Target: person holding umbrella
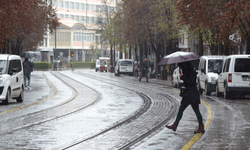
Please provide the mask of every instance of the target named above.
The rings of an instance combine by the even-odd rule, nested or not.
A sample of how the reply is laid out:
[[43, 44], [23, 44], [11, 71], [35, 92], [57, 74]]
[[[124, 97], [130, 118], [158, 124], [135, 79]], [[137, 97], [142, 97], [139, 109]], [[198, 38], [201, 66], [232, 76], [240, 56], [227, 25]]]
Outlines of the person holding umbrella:
[[199, 108], [200, 100], [200, 96], [196, 85], [196, 81], [197, 75], [196, 71], [191, 64], [190, 60], [186, 62], [182, 62], [177, 64], [182, 70], [182, 74], [180, 75], [180, 79], [183, 80], [186, 91], [186, 92], [183, 93], [180, 108], [179, 106], [179, 111], [178, 113], [175, 121], [171, 126], [167, 125], [165, 126], [169, 129], [173, 129], [171, 130], [176, 131], [178, 125], [180, 120], [181, 120], [184, 110], [190, 105], [191, 105], [196, 115], [197, 119], [199, 123], [199, 127], [198, 130], [194, 131], [195, 135], [197, 133], [203, 133], [205, 132], [202, 115], [201, 114]]
[[201, 57], [193, 52], [187, 52], [177, 51], [162, 58], [158, 65], [172, 64], [177, 63], [177, 64], [182, 71], [180, 75], [180, 79], [183, 80], [185, 89], [181, 89], [181, 91], [185, 91], [180, 93], [180, 95], [182, 98], [180, 107], [174, 123], [171, 125], [164, 125], [169, 129], [173, 129], [171, 130], [176, 131], [178, 125], [180, 120], [181, 120], [184, 110], [190, 105], [191, 105], [196, 115], [197, 119], [199, 123], [199, 127], [198, 130], [194, 131], [195, 135], [197, 133], [203, 133], [205, 132], [202, 115], [201, 114], [199, 108], [200, 101], [200, 97], [199, 92], [196, 85], [196, 81], [197, 75], [196, 71], [192, 65], [190, 61], [192, 60], [196, 60], [200, 58]]
[[[30, 82], [30, 75], [33, 69], [33, 66], [31, 62], [27, 60], [29, 59], [27, 58], [26, 57], [23, 63], [23, 67], [24, 77], [24, 82], [25, 88], [28, 88], [29, 90]], [[28, 79], [28, 84], [26, 84], [26, 82]]]

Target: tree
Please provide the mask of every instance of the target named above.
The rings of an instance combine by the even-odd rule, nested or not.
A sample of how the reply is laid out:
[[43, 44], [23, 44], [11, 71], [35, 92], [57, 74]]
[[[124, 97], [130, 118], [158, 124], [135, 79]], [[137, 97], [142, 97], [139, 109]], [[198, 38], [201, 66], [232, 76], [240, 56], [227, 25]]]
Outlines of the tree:
[[90, 45], [91, 53], [91, 57], [89, 58], [90, 60], [89, 61], [93, 62], [94, 60], [94, 58], [96, 58], [100, 56], [99, 51], [98, 53], [97, 45], [92, 44]]
[[[222, 25], [224, 26], [220, 26], [221, 33], [228, 31], [231, 33], [237, 34], [237, 33], [241, 36], [241, 40], [244, 41], [246, 41], [247, 45], [247, 47], [246, 54], [250, 54], [250, 14], [249, 9], [250, 11], [250, 1], [248, 0], [231, 0], [225, 3], [225, 5], [226, 11], [222, 13], [218, 19], [221, 22], [225, 22], [227, 23]], [[224, 29], [226, 28], [227, 30]]]
[[[25, 39], [28, 44], [33, 43], [31, 47], [36, 47], [40, 43], [43, 38], [43, 36], [49, 29], [52, 34], [54, 31], [56, 26], [59, 26], [59, 23], [55, 13], [57, 11], [52, 7], [53, 5], [52, 0], [42, 1], [44, 0], [10, 0], [12, 1], [6, 0], [2, 0], [0, 3], [0, 20], [1, 18], [0, 27], [1, 25], [0, 32], [0, 47], [1, 53], [8, 53], [19, 54], [23, 53], [21, 47], [25, 47], [27, 45], [22, 44]], [[30, 36], [37, 37], [37, 39], [33, 38], [27, 38]], [[33, 39], [29, 43], [29, 39]]]
[[177, 9], [179, 13], [179, 17], [180, 23], [188, 26], [189, 30], [202, 35], [202, 39], [209, 43], [211, 45], [219, 45], [219, 44], [224, 46], [224, 54], [230, 54], [229, 48], [233, 43], [229, 39], [229, 35], [238, 33], [246, 40], [250, 42], [249, 33], [250, 29], [249, 18], [249, 12], [250, 4], [249, 0], [218, 0], [220, 1], [214, 0], [179, 0], [177, 3]]
[[172, 0], [154, 0], [150, 1], [140, 0], [135, 1], [129, 0], [124, 0], [122, 4], [121, 11], [118, 18], [120, 18], [117, 29], [122, 36], [124, 44], [125, 42], [129, 47], [133, 47], [136, 52], [138, 47], [141, 55], [140, 62], [142, 62], [142, 55], [147, 56], [150, 46], [156, 56], [156, 63], [160, 62], [160, 58], [164, 56], [166, 53], [170, 53], [174, 48], [170, 48], [170, 41], [174, 39], [178, 39], [179, 33], [180, 25], [177, 25], [177, 13], [175, 9], [174, 4]]

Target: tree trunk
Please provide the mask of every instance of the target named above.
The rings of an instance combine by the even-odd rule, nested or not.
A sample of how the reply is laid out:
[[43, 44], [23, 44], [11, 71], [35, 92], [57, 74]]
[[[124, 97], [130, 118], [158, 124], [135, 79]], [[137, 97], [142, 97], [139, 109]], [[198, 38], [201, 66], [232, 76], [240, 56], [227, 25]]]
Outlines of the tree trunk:
[[204, 51], [203, 48], [204, 50], [203, 45], [202, 33], [199, 33], [199, 56], [203, 56], [203, 53]]
[[138, 63], [138, 61], [137, 48], [137, 45], [135, 45], [134, 50], [135, 55], [135, 59]]
[[112, 43], [110, 40], [110, 72], [113, 73], [114, 72], [113, 67], [114, 67], [113, 64], [113, 59], [112, 55], [113, 51], [112, 48], [113, 50]]
[[250, 54], [250, 38], [248, 38], [246, 42], [247, 42], [246, 45], [247, 43], [246, 48], [246, 54]]
[[230, 50], [229, 45], [226, 44], [224, 47], [224, 53], [225, 55], [229, 55], [230, 54]]

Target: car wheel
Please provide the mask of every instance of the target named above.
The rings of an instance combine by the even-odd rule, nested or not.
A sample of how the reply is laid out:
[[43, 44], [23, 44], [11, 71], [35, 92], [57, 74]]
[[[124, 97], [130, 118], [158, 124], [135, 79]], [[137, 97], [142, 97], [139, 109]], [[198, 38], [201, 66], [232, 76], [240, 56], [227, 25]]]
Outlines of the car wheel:
[[20, 93], [19, 97], [17, 97], [16, 101], [19, 102], [23, 102], [24, 96], [24, 92], [23, 87]]
[[198, 89], [201, 96], [203, 92], [203, 91], [200, 86], [200, 83], [198, 79]]
[[8, 105], [10, 100], [10, 90], [9, 89], [7, 90], [6, 99], [3, 101], [2, 101], [4, 105]]
[[219, 91], [219, 87], [217, 82], [216, 87], [216, 95], [217, 97], [221, 97], [222, 95], [221, 91], [220, 93]]
[[206, 81], [205, 88], [205, 92], [207, 96], [210, 96], [211, 94], [212, 93], [208, 91], [208, 85]]
[[225, 86], [224, 95], [225, 100], [226, 99], [230, 99], [231, 97], [231, 96], [227, 89], [227, 86]]

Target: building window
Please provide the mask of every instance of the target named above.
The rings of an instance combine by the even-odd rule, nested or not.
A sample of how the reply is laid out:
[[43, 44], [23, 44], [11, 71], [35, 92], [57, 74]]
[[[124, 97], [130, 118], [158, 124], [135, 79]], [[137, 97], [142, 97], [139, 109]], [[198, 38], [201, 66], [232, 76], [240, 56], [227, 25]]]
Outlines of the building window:
[[110, 7], [110, 11], [113, 12], [114, 12], [114, 7]]
[[89, 10], [89, 4], [86, 5], [86, 10]]
[[74, 32], [73, 35], [73, 41], [82, 41], [83, 33], [84, 32]]
[[79, 33], [78, 32], [74, 32], [73, 35], [73, 41], [79, 41]]
[[93, 42], [94, 40], [94, 34], [92, 33], [85, 33], [84, 36], [84, 41]]
[[74, 15], [70, 15], [70, 17], [73, 21], [74, 19]]
[[58, 4], [57, 0], [54, 0], [54, 6], [57, 7], [58, 7]]
[[76, 9], [79, 9], [79, 3], [76, 3], [75, 6]]
[[100, 42], [99, 38], [100, 40], [99, 36], [95, 36], [96, 39], [95, 40], [96, 43], [99, 44], [100, 44]]
[[79, 22], [80, 22], [79, 17], [80, 16], [75, 16], [75, 20]]
[[90, 23], [94, 23], [94, 17], [91, 17], [90, 19]]
[[85, 22], [85, 17], [83, 16], [81, 16], [80, 22], [83, 23]]
[[93, 4], [90, 4], [90, 9], [91, 11], [95, 11], [94, 6]]
[[65, 8], [69, 8], [69, 2], [67, 1], [65, 1]]
[[59, 18], [64, 18], [64, 14], [59, 14]]
[[70, 8], [73, 9], [74, 9], [74, 2], [70, 2]]
[[65, 18], [70, 18], [68, 14], [65, 14]]
[[85, 10], [85, 6], [84, 3], [81, 3], [80, 5], [80, 9], [83, 10]]
[[95, 11], [98, 12], [99, 12], [99, 7], [101, 6], [97, 5], [96, 4], [96, 8]]
[[88, 24], [90, 21], [89, 17], [87, 15], [87, 19], [86, 17], [87, 21]]
[[59, 1], [59, 7], [63, 8], [64, 5], [62, 4], [64, 4], [63, 1]]
[[79, 32], [79, 41], [83, 41], [83, 37], [82, 39], [84, 33], [83, 32]]

